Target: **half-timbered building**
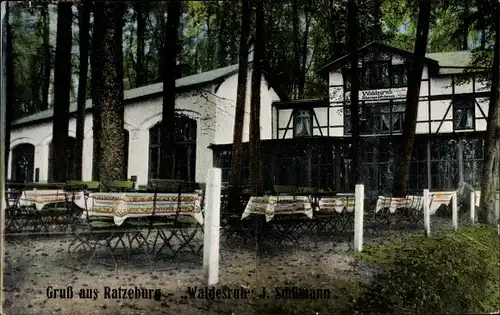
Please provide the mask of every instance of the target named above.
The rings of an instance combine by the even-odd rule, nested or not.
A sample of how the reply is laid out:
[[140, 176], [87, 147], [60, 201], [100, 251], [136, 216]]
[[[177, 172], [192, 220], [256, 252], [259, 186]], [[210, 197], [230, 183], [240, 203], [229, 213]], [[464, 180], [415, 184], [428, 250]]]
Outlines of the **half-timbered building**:
[[[479, 78], [489, 69], [469, 67], [471, 56], [469, 50], [427, 54], [420, 89], [416, 130], [417, 136], [410, 168], [409, 189], [455, 189], [462, 180], [478, 188], [483, 157], [483, 140], [488, 110], [489, 90], [485, 81]], [[317, 99], [274, 102], [271, 109], [272, 139], [262, 143], [266, 187], [275, 184], [293, 184], [301, 186], [311, 186], [340, 191], [353, 189], [354, 184], [351, 177], [350, 134], [351, 130], [349, 102], [350, 98], [349, 56], [345, 55], [317, 71], [329, 80], [329, 94]], [[403, 130], [409, 68], [413, 57], [412, 53], [374, 42], [359, 49], [358, 56], [360, 91], [359, 91], [362, 143], [363, 179], [369, 191], [391, 190], [398, 143]], [[215, 165], [223, 169], [223, 179], [227, 181], [230, 170], [230, 144], [214, 146]], [[248, 168], [244, 168], [243, 180], [248, 180]]]

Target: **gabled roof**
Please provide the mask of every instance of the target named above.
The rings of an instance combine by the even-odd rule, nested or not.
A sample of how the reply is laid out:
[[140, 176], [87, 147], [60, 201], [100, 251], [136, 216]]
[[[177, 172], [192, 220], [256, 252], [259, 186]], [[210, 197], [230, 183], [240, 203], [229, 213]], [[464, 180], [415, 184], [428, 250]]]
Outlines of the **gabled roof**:
[[[239, 66], [240, 65], [236, 64], [225, 67], [216, 69], [209, 71], [180, 78], [176, 80], [176, 88], [180, 90], [193, 89], [196, 87], [220, 83], [228, 77], [238, 72]], [[124, 91], [124, 101], [127, 102], [138, 99], [148, 97], [160, 96], [163, 91], [163, 83], [161, 82]], [[43, 120], [48, 120], [52, 118], [53, 114], [53, 108], [52, 108], [18, 119], [12, 123], [13, 128], [21, 125], [30, 124]], [[264, 75], [268, 81], [273, 87], [280, 98], [285, 96], [281, 91], [280, 87], [275, 85], [278, 82], [274, 81], [269, 73], [264, 71]], [[69, 115], [75, 114], [77, 110], [77, 102], [70, 103]], [[92, 99], [86, 99], [86, 108], [87, 110], [92, 108]], [[250, 56], [249, 65], [250, 69], [252, 66], [252, 60]]]
[[[359, 48], [357, 52], [364, 52], [371, 48], [378, 48], [383, 51], [408, 57], [413, 57], [413, 53], [411, 52], [394, 47], [377, 42], [374, 41], [366, 45]], [[326, 70], [339, 67], [349, 61], [350, 54], [347, 54], [333, 61], [322, 67], [317, 70], [318, 73], [324, 72]], [[425, 62], [430, 65], [437, 67], [438, 63], [436, 60], [426, 57]]]
[[[427, 53], [425, 57], [425, 62], [433, 69], [435, 74], [447, 74], [462, 73], [465, 68], [473, 68], [469, 66], [472, 59], [472, 53], [469, 51], [464, 50], [460, 51], [445, 52], [431, 53]], [[411, 52], [387, 45], [374, 41], [358, 49], [358, 52], [363, 52], [373, 47], [378, 48], [382, 51], [384, 51], [408, 57], [413, 57], [413, 52]], [[330, 69], [339, 67], [348, 62], [350, 54], [347, 54], [331, 62], [317, 70], [318, 74]], [[472, 69], [479, 69], [483, 70], [488, 68], [475, 67]]]

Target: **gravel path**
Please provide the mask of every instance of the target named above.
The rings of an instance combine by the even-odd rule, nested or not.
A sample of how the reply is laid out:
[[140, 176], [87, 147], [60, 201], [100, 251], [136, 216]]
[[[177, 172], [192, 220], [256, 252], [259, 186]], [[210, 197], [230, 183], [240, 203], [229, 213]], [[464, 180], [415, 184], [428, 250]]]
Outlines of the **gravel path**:
[[[253, 314], [251, 299], [235, 301], [228, 300], [212, 301], [205, 299], [181, 299], [188, 287], [204, 287], [201, 256], [183, 253], [174, 259], [160, 259], [146, 266], [142, 261], [120, 261], [116, 271], [101, 264], [93, 263], [89, 269], [76, 270], [74, 266], [79, 267], [77, 259], [70, 260], [67, 252], [70, 236], [54, 238], [28, 238], [6, 241], [5, 296], [5, 313], [11, 315], [69, 314], [73, 315], [94, 314], [120, 315], [163, 314]], [[261, 286], [271, 287], [288, 283], [294, 286], [312, 284], [331, 283], [332, 279], [369, 281], [376, 269], [372, 266], [356, 261], [349, 256], [351, 241], [321, 241], [316, 248], [311, 241], [303, 240], [299, 249], [289, 246], [283, 249], [265, 253], [259, 259], [254, 248], [242, 248], [221, 244], [220, 284], [229, 288], [246, 288], [260, 290]], [[112, 288], [127, 288], [142, 287], [152, 289], [161, 289], [162, 295], [159, 301], [152, 299], [103, 299], [105, 286]], [[75, 296], [71, 299], [49, 299], [46, 292], [49, 286], [60, 289], [72, 286]], [[80, 289], [100, 289], [99, 296], [95, 299], [82, 299], [77, 296]]]

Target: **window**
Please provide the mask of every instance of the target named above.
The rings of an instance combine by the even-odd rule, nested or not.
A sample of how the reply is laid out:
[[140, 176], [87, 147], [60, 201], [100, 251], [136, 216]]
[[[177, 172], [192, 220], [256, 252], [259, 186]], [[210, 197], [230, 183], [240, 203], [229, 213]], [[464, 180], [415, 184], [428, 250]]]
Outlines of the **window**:
[[27, 143], [23, 143], [18, 145], [12, 149], [12, 157], [11, 180], [18, 182], [33, 182], [34, 158], [35, 150], [35, 146]]
[[368, 62], [365, 66], [362, 72], [364, 76], [364, 79], [361, 84], [360, 89], [381, 89], [390, 87], [389, 66], [389, 62]]
[[422, 141], [415, 141], [414, 147], [411, 160], [410, 161], [408, 190], [421, 190], [428, 187], [426, 186], [427, 179], [427, 147], [426, 142]]
[[392, 65], [391, 68], [391, 87], [395, 88], [402, 87], [406, 87], [408, 82], [408, 65], [406, 64], [400, 64], [396, 65]]
[[[359, 80], [360, 84], [360, 90], [393, 88], [406, 87], [408, 83], [409, 65], [405, 64], [390, 65], [389, 61], [379, 61], [366, 63], [364, 67], [358, 69]], [[342, 72], [345, 90], [350, 90], [351, 86], [350, 69], [345, 67]]]
[[456, 130], [465, 130], [474, 129], [475, 113], [475, 101], [474, 97], [456, 97], [453, 101], [453, 106], [454, 128]]
[[[344, 133], [346, 134], [350, 134], [352, 131], [351, 116], [351, 112], [350, 105], [348, 102], [344, 108]], [[359, 115], [360, 119], [362, 118], [363, 110], [361, 102], [360, 101], [359, 108]]]
[[[174, 170], [176, 179], [184, 180], [193, 182], [195, 181], [196, 161], [196, 143], [197, 121], [183, 116], [177, 116], [175, 124], [175, 166]], [[149, 178], [159, 178], [159, 167], [161, 162], [160, 155], [161, 121], [149, 130], [150, 139], [149, 148]]]
[[313, 109], [299, 109], [294, 111], [293, 116], [293, 137], [309, 137], [313, 135]]
[[457, 187], [459, 180], [458, 168], [457, 149], [456, 142], [455, 140], [441, 139], [435, 139], [430, 141], [430, 146], [431, 152], [430, 156], [431, 172], [431, 189], [444, 190], [453, 189]]
[[484, 153], [484, 144], [482, 139], [468, 139], [462, 140], [464, 147], [463, 152], [464, 174], [464, 181], [469, 184], [476, 188], [480, 188], [480, 183], [483, 163]]
[[[392, 102], [380, 103], [368, 103], [360, 104], [360, 125], [361, 133], [368, 134], [390, 133], [397, 132], [402, 132], [405, 112], [405, 103], [401, 102], [391, 101]], [[345, 114], [345, 133], [347, 134], [351, 133], [351, 120], [350, 109], [346, 107]]]

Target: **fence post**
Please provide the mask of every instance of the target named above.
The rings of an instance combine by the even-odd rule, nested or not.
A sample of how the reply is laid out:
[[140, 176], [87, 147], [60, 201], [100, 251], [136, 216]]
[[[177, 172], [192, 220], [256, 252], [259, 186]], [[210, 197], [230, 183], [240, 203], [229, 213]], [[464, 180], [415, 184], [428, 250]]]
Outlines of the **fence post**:
[[470, 194], [470, 219], [472, 224], [474, 225], [475, 223], [475, 213], [476, 195], [475, 191], [472, 191]]
[[423, 192], [423, 206], [424, 226], [427, 237], [431, 235], [430, 226], [430, 211], [429, 207], [430, 207], [429, 189], [424, 189]]
[[204, 233], [204, 251], [203, 264], [205, 275], [208, 285], [213, 285], [218, 283], [219, 269], [219, 243], [220, 221], [221, 186], [221, 170], [218, 168], [212, 168], [208, 170], [206, 185], [205, 202]]
[[453, 229], [456, 230], [458, 229], [458, 218], [457, 199], [457, 194], [456, 190], [453, 194], [452, 199], [452, 221]]
[[364, 184], [357, 184], [355, 187], [355, 198], [354, 221], [354, 251], [358, 252], [362, 252], [363, 238], [363, 227], [364, 205]]

